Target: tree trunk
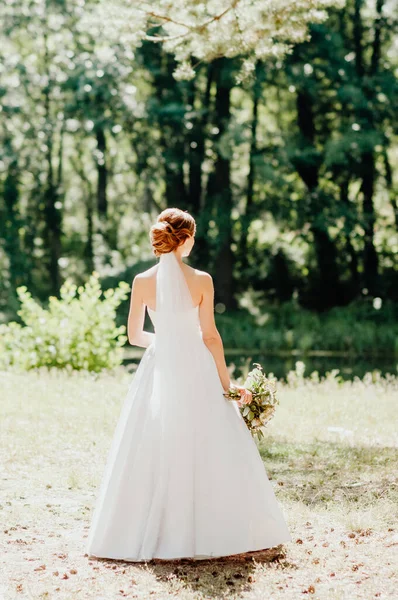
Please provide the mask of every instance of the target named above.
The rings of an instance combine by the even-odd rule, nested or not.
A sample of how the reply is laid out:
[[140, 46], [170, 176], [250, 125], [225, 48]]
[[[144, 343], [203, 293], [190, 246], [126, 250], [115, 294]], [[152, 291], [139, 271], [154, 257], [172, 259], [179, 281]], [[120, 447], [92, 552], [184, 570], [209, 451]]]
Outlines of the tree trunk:
[[98, 124], [95, 128], [95, 132], [97, 144], [97, 151], [98, 153], [96, 161], [97, 167], [97, 209], [100, 217], [106, 217], [108, 209], [107, 192], [107, 185], [108, 175], [106, 161], [107, 153], [106, 137], [104, 127]]
[[[337, 255], [334, 242], [330, 238], [324, 216], [324, 198], [318, 187], [319, 183], [319, 166], [320, 158], [316, 162], [316, 154], [313, 160], [309, 161], [304, 151], [304, 157], [296, 160], [295, 165], [300, 176], [306, 185], [309, 193], [308, 212], [307, 216], [310, 222], [310, 228], [313, 236], [318, 268], [318, 279], [317, 304], [319, 309], [326, 309], [339, 303], [339, 291], [340, 285], [337, 264]], [[304, 90], [299, 90], [297, 94], [297, 108], [298, 124], [302, 138], [303, 151], [311, 150], [315, 151], [315, 139], [316, 133], [312, 97]]]
[[54, 177], [53, 160], [53, 149], [54, 129], [51, 112], [51, 93], [50, 62], [47, 35], [44, 35], [45, 45], [45, 65], [48, 82], [43, 92], [44, 98], [46, 135], [46, 146], [47, 178], [44, 195], [45, 237], [48, 253], [48, 257], [50, 284], [51, 294], [58, 295], [61, 283], [59, 260], [61, 256], [61, 224], [62, 226], [61, 212], [57, 206], [58, 196], [58, 192]]
[[[368, 149], [362, 154], [360, 167], [362, 180], [361, 191], [363, 196], [364, 246], [363, 255], [364, 283], [370, 294], [374, 295], [378, 293], [378, 257], [374, 243], [374, 232], [376, 217], [373, 198], [374, 197], [377, 174], [374, 149]], [[375, 22], [375, 30], [372, 48], [370, 75], [374, 76], [378, 74], [381, 51], [381, 19], [384, 0], [377, 0], [376, 5], [377, 16]], [[361, 52], [356, 58], [356, 68], [358, 75], [363, 81], [363, 87], [364, 93], [370, 105], [373, 103], [374, 87], [369, 86], [364, 79], [367, 77], [364, 61], [363, 53]], [[361, 14], [362, 1], [356, 0], [355, 7], [354, 35], [356, 48], [362, 48], [363, 28]], [[365, 120], [367, 129], [371, 130], [375, 129], [373, 109], [365, 107], [359, 115]]]
[[363, 195], [364, 237], [364, 252], [363, 256], [364, 264], [364, 282], [371, 295], [376, 295], [378, 286], [378, 256], [374, 244], [374, 228], [376, 219], [373, 200], [376, 174], [374, 152], [365, 152], [362, 157], [362, 170], [363, 170], [361, 191]]
[[47, 141], [48, 149], [47, 156], [48, 169], [47, 178], [47, 183], [44, 196], [45, 200], [46, 239], [49, 252], [49, 268], [51, 291], [53, 295], [58, 295], [60, 289], [61, 281], [59, 265], [59, 260], [61, 256], [61, 214], [56, 205], [58, 198], [56, 186], [54, 185], [53, 178], [52, 155], [52, 142]]
[[248, 235], [251, 222], [253, 218], [254, 200], [255, 166], [255, 160], [257, 152], [257, 138], [258, 116], [258, 111], [261, 92], [261, 85], [259, 79], [259, 71], [261, 64], [258, 60], [255, 69], [255, 78], [252, 91], [252, 107], [251, 130], [251, 138], [249, 158], [249, 170], [247, 183], [246, 202], [245, 210], [241, 220], [241, 234], [239, 251], [240, 257], [240, 268], [243, 272], [248, 266]]
[[76, 172], [82, 180], [84, 187], [83, 193], [85, 197], [86, 228], [86, 240], [83, 252], [87, 270], [91, 274], [94, 269], [94, 221], [95, 199], [95, 193], [91, 182], [84, 169], [84, 152], [82, 148], [82, 144], [79, 140], [76, 147], [76, 159], [71, 158], [71, 162]]
[[395, 226], [398, 232], [398, 194], [394, 186], [393, 177], [393, 173], [390, 162], [388, 156], [387, 147], [383, 147], [383, 157], [385, 169], [385, 175], [387, 190], [388, 188], [390, 202], [393, 210], [394, 216]]
[[372, 51], [371, 68], [371, 74], [373, 75], [377, 73], [379, 66], [381, 54], [381, 41], [382, 19], [382, 13], [385, 0], [376, 0], [376, 17], [374, 27], [374, 38]]
[[217, 143], [226, 131], [230, 120], [230, 94], [234, 83], [229, 71], [230, 67], [228, 59], [219, 59], [215, 62], [216, 82], [216, 90], [214, 119], [219, 131], [216, 137], [217, 158], [215, 162], [212, 185], [213, 189], [212, 200], [216, 209], [216, 221], [218, 229], [218, 246], [215, 259], [215, 272], [217, 292], [217, 300], [225, 305], [227, 309], [236, 308], [236, 301], [234, 295], [234, 287], [233, 276], [234, 258], [231, 247], [232, 239], [232, 209], [233, 203], [231, 185], [231, 172], [230, 159], [223, 156], [219, 149]]
[[194, 255], [201, 266], [205, 268], [209, 265], [210, 253], [208, 234], [209, 222], [211, 215], [211, 200], [208, 194], [204, 193], [202, 168], [205, 155], [205, 142], [206, 128], [208, 123], [210, 111], [211, 92], [214, 78], [214, 68], [213, 64], [208, 64], [207, 69], [206, 86], [201, 108], [203, 117], [198, 120], [196, 127], [193, 128], [190, 142], [198, 145], [194, 148], [190, 145], [189, 158], [189, 199], [190, 207], [196, 220], [197, 226], [195, 250]]
[[361, 16], [361, 9], [363, 4], [363, 0], [354, 0], [354, 9], [353, 32], [354, 37], [355, 57], [355, 64], [357, 73], [360, 78], [362, 78], [365, 72], [363, 58], [363, 26]]
[[84, 252], [84, 256], [86, 261], [87, 269], [90, 274], [94, 271], [94, 246], [93, 241], [94, 227], [93, 223], [94, 205], [94, 200], [91, 191], [88, 191], [86, 202], [86, 211], [87, 233], [87, 237]]
[[[201, 107], [202, 117], [197, 119], [189, 137], [189, 209], [193, 212], [195, 216], [199, 215], [201, 208], [203, 188], [202, 187], [202, 167], [205, 155], [205, 135], [209, 114], [211, 87], [213, 79], [213, 65], [209, 63], [207, 70], [206, 87]], [[193, 81], [189, 97], [189, 103], [194, 111], [195, 96], [194, 83]]]
[[174, 57], [166, 53], [159, 47], [155, 52], [157, 69], [154, 75], [155, 92], [159, 103], [160, 113], [157, 117], [160, 130], [160, 146], [162, 150], [164, 164], [165, 198], [167, 207], [176, 207], [187, 210], [189, 204], [184, 176], [184, 163], [186, 159], [186, 131], [181, 119], [177, 119], [164, 108], [173, 105], [183, 104], [180, 88], [173, 77], [173, 73], [176, 65]]
[[2, 228], [4, 232], [4, 248], [9, 260], [9, 273], [11, 288], [14, 291], [19, 285], [29, 285], [30, 269], [27, 269], [26, 261], [21, 248], [19, 231], [21, 224], [18, 210], [19, 194], [19, 173], [17, 159], [15, 158], [10, 163], [4, 185], [3, 193], [5, 208], [4, 220], [2, 224]]
[[[351, 220], [348, 216], [346, 219], [346, 246], [349, 259], [349, 265], [348, 265], [351, 277], [350, 286], [350, 297], [354, 298], [358, 294], [360, 285], [358, 262], [358, 257], [351, 241], [350, 235], [352, 231]], [[347, 207], [348, 211], [350, 207], [349, 194], [349, 177], [344, 177], [343, 181], [340, 184], [340, 201]]]
[[184, 180], [183, 158], [184, 154], [183, 145], [181, 141], [172, 143], [174, 144], [172, 148], [163, 136], [163, 142], [166, 149], [164, 153], [165, 165], [165, 183], [166, 187], [165, 192], [166, 202], [168, 207], [177, 207], [185, 210], [187, 207], [187, 198]]

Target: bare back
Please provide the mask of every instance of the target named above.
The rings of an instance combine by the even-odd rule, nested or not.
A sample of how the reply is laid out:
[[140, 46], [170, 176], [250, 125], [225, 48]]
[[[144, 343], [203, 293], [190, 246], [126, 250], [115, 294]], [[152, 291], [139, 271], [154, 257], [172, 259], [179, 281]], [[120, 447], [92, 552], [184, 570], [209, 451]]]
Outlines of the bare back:
[[[144, 331], [145, 311], [146, 307], [156, 312], [156, 278], [158, 265], [155, 266], [135, 276], [133, 283], [128, 320], [128, 336], [130, 343], [146, 347], [151, 342], [152, 334]], [[193, 306], [198, 307], [200, 323], [204, 338], [212, 339], [219, 336], [214, 319], [214, 288], [211, 275], [205, 272], [191, 267], [181, 261], [180, 265], [191, 295]]]
[[[211, 275], [205, 272], [193, 268], [180, 261], [180, 266], [190, 292], [193, 306], [198, 308], [198, 314], [203, 341], [213, 355], [224, 390], [230, 389], [230, 377], [224, 355], [221, 337], [216, 326], [214, 314], [214, 287]], [[156, 285], [157, 273], [159, 266], [155, 266], [135, 276], [133, 282], [127, 328], [129, 343], [143, 347], [148, 347], [155, 340], [155, 334], [144, 330], [145, 313], [146, 307], [156, 313]]]
[[[192, 297], [193, 305], [197, 306], [201, 304], [205, 287], [205, 280], [208, 274], [199, 270], [182, 263], [181, 268], [185, 278]], [[142, 302], [152, 310], [156, 311], [156, 276], [158, 265], [155, 266], [137, 275], [137, 277], [140, 281], [140, 285]]]

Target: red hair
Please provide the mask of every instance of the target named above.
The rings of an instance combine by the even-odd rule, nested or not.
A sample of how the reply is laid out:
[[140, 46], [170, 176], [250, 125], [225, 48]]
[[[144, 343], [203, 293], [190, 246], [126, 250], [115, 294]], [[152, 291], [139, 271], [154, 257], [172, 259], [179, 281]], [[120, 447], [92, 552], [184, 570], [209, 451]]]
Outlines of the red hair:
[[158, 216], [157, 221], [151, 228], [150, 233], [151, 242], [154, 254], [159, 257], [162, 254], [169, 253], [175, 250], [184, 243], [187, 238], [194, 235], [196, 231], [196, 224], [194, 219], [188, 212], [175, 208], [167, 208]]

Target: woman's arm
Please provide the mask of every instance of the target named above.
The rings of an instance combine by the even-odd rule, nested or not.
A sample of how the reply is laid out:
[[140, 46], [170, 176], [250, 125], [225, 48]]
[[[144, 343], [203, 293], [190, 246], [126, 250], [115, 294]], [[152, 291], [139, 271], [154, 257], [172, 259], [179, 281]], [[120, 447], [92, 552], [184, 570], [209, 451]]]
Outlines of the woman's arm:
[[128, 339], [130, 344], [146, 348], [155, 340], [155, 334], [143, 330], [145, 314], [145, 305], [143, 302], [143, 294], [142, 294], [144, 282], [139, 276], [136, 276], [133, 281], [127, 327]]
[[201, 325], [203, 341], [213, 356], [215, 361], [222, 386], [225, 392], [228, 390], [231, 384], [230, 377], [225, 359], [223, 345], [221, 337], [217, 329], [214, 317], [214, 289], [212, 277], [207, 273], [203, 275], [203, 283], [202, 300], [199, 309], [200, 325]]

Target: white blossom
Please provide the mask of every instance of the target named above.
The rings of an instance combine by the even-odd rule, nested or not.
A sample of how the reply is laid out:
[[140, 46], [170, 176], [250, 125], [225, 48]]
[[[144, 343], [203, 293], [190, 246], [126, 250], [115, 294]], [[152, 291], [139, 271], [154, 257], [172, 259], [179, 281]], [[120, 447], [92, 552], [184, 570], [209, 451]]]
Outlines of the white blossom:
[[175, 72], [176, 79], [188, 79], [194, 76], [194, 64], [200, 61], [210, 61], [219, 57], [243, 56], [247, 62], [242, 71], [242, 79], [247, 71], [247, 66], [255, 60], [270, 57], [281, 57], [291, 50], [292, 45], [307, 40], [309, 23], [320, 23], [327, 18], [327, 9], [333, 6], [342, 6], [345, 0], [209, 0], [205, 2], [194, 0], [154, 0], [150, 2], [137, 2], [133, 0], [101, 0], [91, 11], [87, 10], [85, 17], [85, 26], [93, 28], [101, 26], [103, 39], [118, 41], [122, 39], [131, 48], [138, 46], [145, 40], [163, 44], [166, 51], [174, 53], [179, 65]]

